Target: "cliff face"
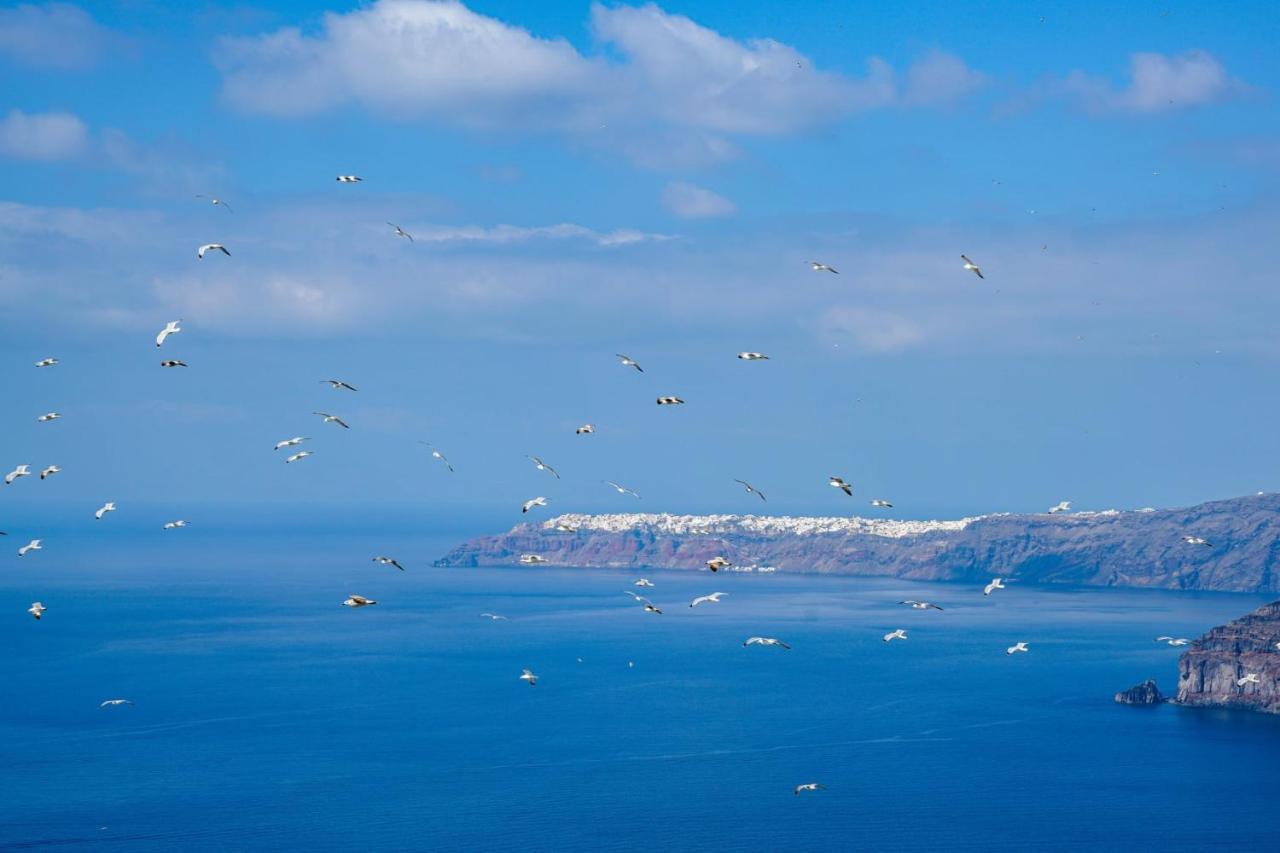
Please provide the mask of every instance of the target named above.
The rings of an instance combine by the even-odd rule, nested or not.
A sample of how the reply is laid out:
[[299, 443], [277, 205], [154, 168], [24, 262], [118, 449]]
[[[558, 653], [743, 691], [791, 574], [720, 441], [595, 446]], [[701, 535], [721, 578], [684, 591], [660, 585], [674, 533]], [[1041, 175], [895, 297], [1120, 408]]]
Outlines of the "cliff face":
[[[1280, 600], [1262, 607], [1252, 613], [1209, 631], [1182, 655], [1179, 662], [1180, 676], [1176, 703], [1187, 705], [1248, 708], [1273, 713], [1280, 712]], [[1257, 683], [1238, 683], [1249, 674], [1257, 674]]]
[[[587, 567], [643, 567], [702, 570], [707, 559], [721, 554], [735, 563], [767, 563], [788, 571], [894, 576], [914, 579], [975, 581], [990, 576], [1016, 577], [1027, 582], [1261, 592], [1280, 591], [1280, 495], [1270, 494], [1214, 502], [1183, 509], [1091, 513], [987, 516], [944, 522], [906, 522], [850, 518], [796, 518], [748, 516], [566, 515], [538, 524], [521, 524], [504, 534], [478, 538], [456, 548], [437, 563], [450, 566], [514, 564], [522, 552], [540, 554], [552, 565]], [[1204, 538], [1208, 545], [1186, 544], [1183, 535]], [[574, 532], [556, 532], [556, 523], [574, 528]]]

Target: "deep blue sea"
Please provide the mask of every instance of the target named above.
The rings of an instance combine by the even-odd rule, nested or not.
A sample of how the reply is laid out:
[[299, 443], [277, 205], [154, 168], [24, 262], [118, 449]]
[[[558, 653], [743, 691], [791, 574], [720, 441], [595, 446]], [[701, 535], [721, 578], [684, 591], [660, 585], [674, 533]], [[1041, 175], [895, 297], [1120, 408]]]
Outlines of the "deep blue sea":
[[[623, 593], [640, 572], [549, 569], [436, 569], [420, 558], [403, 573], [335, 549], [322, 536], [305, 549], [281, 540], [245, 541], [239, 558], [211, 557], [180, 532], [168, 554], [134, 565], [122, 552], [98, 565], [88, 553], [66, 572], [5, 559], [0, 584], [4, 693], [0, 710], [0, 847], [123, 850], [747, 850], [992, 851], [1276, 849], [1280, 719], [1255, 714], [1116, 706], [1111, 694], [1150, 676], [1172, 691], [1178, 651], [1151, 641], [1165, 632], [1192, 637], [1265, 601], [1257, 596], [1017, 586], [986, 599], [975, 586], [811, 576], [646, 572], [663, 615], [646, 614]], [[792, 650], [741, 646], [752, 634], [780, 637]], [[907, 597], [937, 601], [946, 611], [916, 612], [894, 604]], [[718, 590], [730, 593], [721, 604], [689, 609], [691, 597]], [[377, 598], [379, 605], [354, 611], [339, 604], [351, 592]], [[22, 613], [36, 596], [51, 608], [39, 624]], [[907, 627], [909, 641], [884, 644], [882, 633]], [[813, 781], [827, 788], [796, 797], [794, 785]], [[98, 708], [115, 696], [133, 699], [134, 707]], [[518, 679], [526, 666], [542, 677], [535, 688]], [[1006, 646], [1029, 641], [1031, 653], [1009, 657]], [[481, 610], [506, 614], [506, 623], [481, 619]]]

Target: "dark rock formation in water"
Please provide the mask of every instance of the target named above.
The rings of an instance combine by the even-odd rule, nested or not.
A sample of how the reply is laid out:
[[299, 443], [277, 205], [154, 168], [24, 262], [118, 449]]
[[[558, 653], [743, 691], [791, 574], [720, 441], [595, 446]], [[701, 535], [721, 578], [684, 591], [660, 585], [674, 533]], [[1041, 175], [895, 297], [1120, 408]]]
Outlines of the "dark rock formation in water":
[[1149, 679], [1124, 691], [1116, 693], [1114, 698], [1117, 703], [1132, 705], [1151, 706], [1160, 704], [1168, 700], [1160, 691], [1154, 679]]
[[1181, 655], [1179, 662], [1180, 674], [1176, 702], [1183, 705], [1244, 708], [1280, 714], [1280, 600], [1264, 606], [1245, 616], [1210, 630]]
[[521, 554], [536, 554], [558, 566], [705, 570], [705, 561], [720, 554], [737, 564], [771, 564], [785, 571], [891, 576], [923, 580], [977, 581], [994, 576], [1014, 577], [1023, 582], [1254, 592], [1280, 591], [1280, 494], [1267, 494], [1218, 501], [1180, 509], [1017, 515], [991, 515], [953, 521], [923, 522], [841, 517], [817, 518], [724, 515], [690, 516], [645, 514], [563, 515], [539, 524], [522, 524], [503, 534], [478, 538], [459, 546], [437, 562], [439, 566], [514, 565]]

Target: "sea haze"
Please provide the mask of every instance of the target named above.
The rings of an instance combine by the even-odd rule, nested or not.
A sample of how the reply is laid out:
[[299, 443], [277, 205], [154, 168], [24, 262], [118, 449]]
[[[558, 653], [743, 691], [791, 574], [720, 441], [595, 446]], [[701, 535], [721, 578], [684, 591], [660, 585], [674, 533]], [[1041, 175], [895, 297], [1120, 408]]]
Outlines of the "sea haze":
[[[81, 846], [125, 850], [333, 849], [564, 850], [703, 849], [746, 850], [1130, 850], [1141, 837], [1165, 850], [1262, 849], [1280, 832], [1273, 773], [1280, 764], [1280, 719], [1250, 714], [1116, 706], [1111, 694], [1149, 676], [1174, 689], [1178, 651], [1151, 641], [1158, 633], [1192, 636], [1262, 604], [1263, 596], [1018, 586], [986, 599], [975, 586], [842, 577], [652, 572], [650, 596], [665, 612], [647, 615], [623, 593], [640, 573], [563, 569], [435, 569], [406, 557], [406, 573], [333, 549], [321, 536], [308, 556], [246, 539], [242, 559], [189, 556], [148, 572], [97, 572], [91, 561], [43, 585], [33, 560], [0, 581], [6, 611], [27, 606], [36, 586], [49, 611], [43, 621], [0, 619], [10, 700], [0, 704], [0, 847]], [[780, 637], [794, 650], [741, 646], [753, 634]], [[349, 592], [379, 599], [378, 606], [353, 611], [338, 605]], [[896, 605], [903, 597], [934, 600], [946, 610], [918, 612]], [[723, 602], [690, 610], [689, 599], [716, 590], [730, 593]], [[909, 641], [884, 644], [883, 632], [908, 628]], [[793, 786], [812, 780], [827, 789], [795, 797]], [[133, 698], [137, 706], [99, 709], [102, 699]], [[517, 678], [526, 666], [542, 677], [533, 689]], [[1029, 641], [1031, 653], [1008, 657], [1005, 646]], [[507, 623], [479, 618], [481, 610], [508, 615]]]

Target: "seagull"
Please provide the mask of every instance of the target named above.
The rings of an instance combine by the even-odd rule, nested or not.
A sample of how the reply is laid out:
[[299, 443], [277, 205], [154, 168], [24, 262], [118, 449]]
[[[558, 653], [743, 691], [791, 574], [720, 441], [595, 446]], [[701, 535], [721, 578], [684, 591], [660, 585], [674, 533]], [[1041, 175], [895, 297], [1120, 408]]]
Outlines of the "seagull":
[[526, 513], [535, 507], [545, 507], [548, 505], [548, 501], [545, 497], [539, 496], [522, 503], [522, 513]]
[[399, 225], [389, 222], [387, 224], [392, 226], [395, 230], [395, 235], [401, 237], [407, 238], [410, 242], [414, 242], [412, 235], [405, 231]]
[[342, 183], [357, 183], [363, 180], [361, 177], [354, 175], [340, 175], [336, 177], [336, 181]]
[[60, 361], [56, 358], [50, 357], [41, 360], [35, 363], [35, 366], [40, 368], [57, 365]]
[[442, 453], [427, 442], [423, 441], [419, 441], [419, 443], [431, 448], [431, 453], [432, 457], [439, 459], [448, 469], [451, 473], [454, 471], [453, 467]]
[[31, 613], [35, 620], [39, 621], [44, 613], [48, 608], [40, 602], [38, 601], [32, 603], [31, 607], [26, 611]]
[[163, 529], [169, 530], [170, 529], [178, 529], [187, 527], [189, 523], [185, 520], [177, 520], [168, 522], [163, 525]]
[[588, 423], [581, 426], [575, 429], [575, 435], [593, 434], [595, 430], [595, 425]]
[[221, 252], [230, 257], [230, 253], [223, 244], [216, 243], [212, 243], [210, 244], [205, 244], [200, 246], [197, 251], [198, 258], [203, 259], [203, 258], [207, 252], [216, 250]]
[[369, 599], [359, 595], [352, 594], [341, 603], [345, 606], [356, 608], [378, 604], [376, 600]]
[[344, 422], [340, 417], [330, 414], [316, 411], [311, 414], [320, 416], [324, 419], [324, 423], [328, 423], [332, 422], [344, 428], [349, 429], [349, 425]]
[[660, 615], [664, 612], [646, 599], [643, 603], [643, 609], [647, 612], [649, 612]]
[[526, 668], [527, 669], [523, 669], [522, 674], [519, 678], [527, 682], [531, 686], [536, 686], [539, 677], [530, 670]]
[[979, 267], [965, 255], [963, 253], [961, 257], [964, 262], [963, 268], [971, 271], [981, 279], [984, 279], [983, 273]]
[[651, 581], [645, 578], [641, 578], [634, 582], [633, 586], [642, 587], [646, 587], [651, 588], [655, 586]]
[[15, 480], [30, 475], [29, 464], [22, 464], [17, 466], [14, 470], [6, 475], [4, 481], [6, 485], [10, 484]]
[[224, 207], [226, 209], [230, 212], [234, 212], [225, 201], [216, 197], [211, 197], [201, 194], [197, 194], [196, 198], [209, 198], [212, 205]]
[[829, 479], [829, 485], [842, 490], [847, 496], [852, 496], [852, 485], [845, 481], [841, 477], [832, 475]]
[[943, 608], [935, 604], [925, 601], [909, 600], [899, 601], [899, 604], [910, 606], [912, 609], [923, 610], [932, 609], [943, 610]]
[[1006, 654], [1010, 656], [1017, 653], [1025, 653], [1029, 652], [1028, 643], [1020, 641], [1006, 649]]
[[635, 361], [628, 356], [623, 354], [616, 354], [617, 358], [619, 358], [621, 365], [635, 368], [639, 372], [643, 373], [644, 372], [641, 366]]
[[1155, 642], [1164, 642], [1170, 646], [1184, 646], [1189, 644], [1189, 639], [1185, 638], [1175, 638], [1171, 636], [1161, 636], [1156, 638], [1155, 637]]
[[115, 511], [116, 507], [114, 502], [105, 502], [102, 507], [95, 511], [95, 519], [100, 520], [108, 513]]
[[42, 470], [39, 476], [41, 480], [43, 480], [52, 475], [60, 472], [63, 470], [57, 465], [50, 465]]
[[309, 437], [296, 437], [289, 439], [280, 441], [275, 444], [273, 449], [278, 450], [282, 448], [295, 446], [306, 440], [310, 440]]
[[1259, 684], [1260, 682], [1259, 675], [1255, 673], [1248, 673], [1243, 677], [1236, 680], [1237, 686], [1242, 687], [1246, 684]]
[[344, 381], [336, 379], [329, 379], [320, 381], [323, 383], [328, 383], [334, 390], [344, 390], [357, 391], [357, 389]]
[[524, 554], [519, 557], [519, 563], [530, 565], [535, 564], [547, 563], [549, 561], [540, 555], [532, 554]]
[[121, 698], [116, 699], [109, 699], [102, 702], [99, 707], [103, 708], [115, 706], [122, 706], [126, 705], [131, 706], [136, 705], [132, 700]]
[[161, 347], [166, 339], [172, 334], [176, 334], [181, 332], [180, 324], [182, 319], [168, 322], [164, 328], [156, 335], [156, 346]]
[[301, 460], [313, 455], [313, 451], [305, 450], [293, 454], [287, 457], [285, 461], [288, 464]]
[[165, 360], [159, 364], [163, 368], [187, 367], [188, 365], [184, 362], [180, 360]]
[[541, 471], [546, 471], [550, 473], [558, 479], [560, 479], [560, 475], [550, 466], [546, 464], [538, 457], [526, 455], [528, 459], [533, 462], [536, 468]]
[[656, 399], [657, 405], [682, 405], [685, 401], [679, 397], [673, 396], [661, 396]]
[[1205, 539], [1201, 537], [1189, 535], [1182, 536], [1183, 541], [1187, 544], [1199, 546], [1199, 545], [1210, 546], [1210, 543]]
[[904, 640], [908, 639], [906, 630], [900, 628], [884, 635], [882, 639], [887, 643], [896, 639], [900, 639]]
[[689, 607], [692, 608], [704, 603], [719, 603], [722, 597], [728, 594], [724, 592], [715, 592], [711, 594], [697, 597], [690, 603]]
[[603, 481], [608, 485], [614, 489], [620, 494], [630, 494], [640, 500], [638, 493], [631, 489], [620, 485], [611, 481]]
[[562, 522], [561, 522], [555, 524], [553, 529], [558, 532], [567, 533], [576, 533], [578, 529]]
[[753, 493], [759, 496], [762, 501], [766, 501], [765, 495], [760, 491], [747, 482], [739, 479], [735, 479], [736, 482], [742, 485], [747, 493]]
[[706, 562], [706, 565], [713, 573], [718, 571], [719, 569], [728, 567], [733, 565], [731, 561], [722, 556], [716, 556]]
[[24, 557], [28, 552], [42, 550], [42, 540], [38, 539], [33, 539], [26, 545], [19, 548], [18, 553], [18, 557]]
[[871, 499], [870, 506], [878, 508], [893, 508], [893, 504], [887, 500], [879, 499]]
[[1049, 514], [1054, 514], [1069, 511], [1071, 505], [1071, 501], [1062, 501], [1047, 510]]
[[838, 270], [829, 265], [815, 261], [810, 261], [809, 263], [813, 271], [818, 272], [823, 272], [823, 271], [835, 274], [838, 274]]
[[381, 564], [393, 566], [401, 571], [404, 571], [404, 567], [394, 558], [383, 556], [375, 556], [371, 560]]
[[984, 596], [989, 596], [994, 591], [1000, 589], [1006, 589], [1004, 579], [998, 577], [993, 579], [984, 587], [983, 592]]
[[752, 645], [777, 646], [787, 650], [792, 649], [789, 645], [776, 638], [753, 636], [743, 642], [744, 647]]
[[769, 356], [758, 352], [741, 352], [736, 355], [738, 359], [747, 361], [764, 360], [769, 360]]
[[57, 412], [50, 412], [36, 418], [38, 422], [49, 422], [60, 418], [62, 416]]
[[479, 614], [480, 618], [487, 618], [493, 621], [509, 621], [508, 617], [502, 615], [486, 612]]
[[825, 788], [825, 786], [819, 783], [805, 783], [796, 786], [794, 789], [794, 794], [798, 795], [803, 791], [816, 791]]

